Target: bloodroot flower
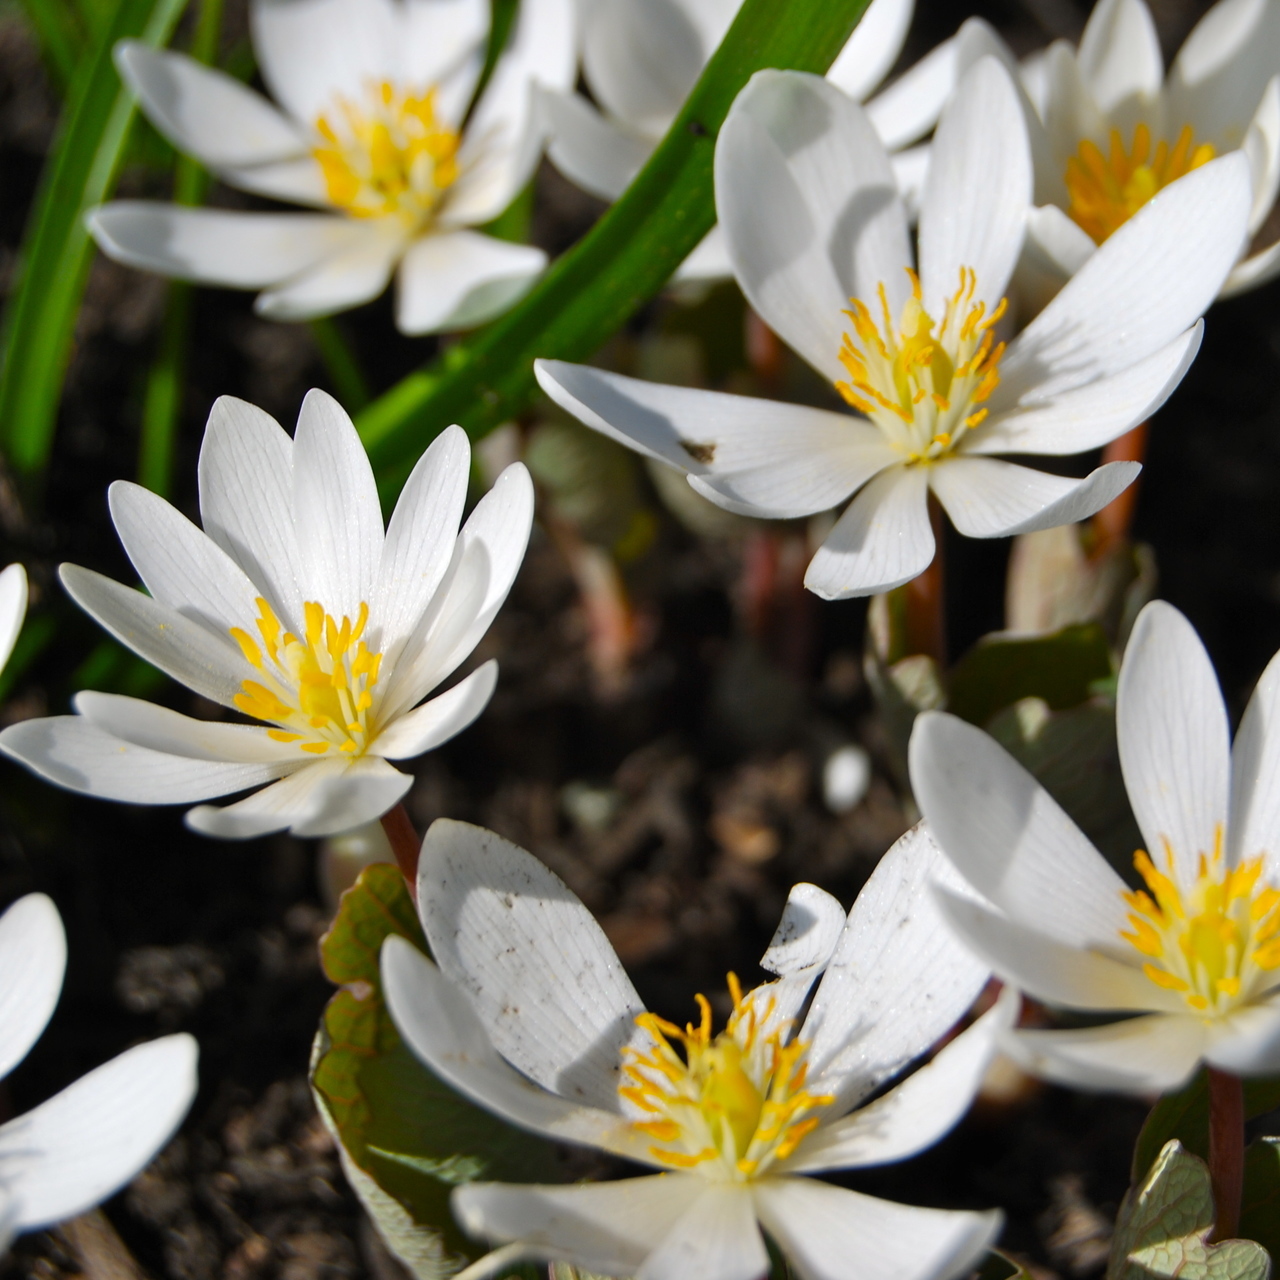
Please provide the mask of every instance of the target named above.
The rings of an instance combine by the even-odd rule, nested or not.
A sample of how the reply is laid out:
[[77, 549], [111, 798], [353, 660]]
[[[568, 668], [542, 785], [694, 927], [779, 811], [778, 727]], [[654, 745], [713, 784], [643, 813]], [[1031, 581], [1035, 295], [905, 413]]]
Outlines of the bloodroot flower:
[[388, 764], [430, 751], [468, 726], [487, 704], [496, 683], [497, 664], [490, 660], [446, 692], [422, 702], [474, 650], [504, 600], [523, 557], [532, 521], [533, 487], [523, 464], [508, 467], [459, 532], [471, 454], [462, 429], [449, 427], [422, 456], [406, 484], [385, 534], [373, 471], [349, 417], [331, 397], [313, 389], [305, 399], [293, 440], [264, 411], [225, 396], [211, 412], [198, 466], [203, 532], [162, 499], [134, 484], [119, 481], [110, 490], [111, 512], [120, 538], [149, 596], [73, 564], [61, 567], [63, 585], [80, 606], [122, 643], [203, 697], [259, 722], [251, 725], [197, 720], [134, 698], [85, 691], [75, 696], [76, 715], [25, 721], [0, 733], [0, 750], [62, 787], [109, 799], [148, 804], [186, 803], [259, 787], [265, 788], [225, 808], [202, 806], [188, 812], [188, 825], [207, 834], [240, 839], [287, 828], [304, 837], [334, 834], [376, 819], [400, 801], [413, 780]]
[[836, 900], [813, 885], [796, 885], [762, 965], [778, 979], [745, 993], [731, 974], [732, 1012], [717, 1033], [709, 1001], [699, 996], [700, 1020], [683, 1028], [645, 1011], [599, 926], [573, 894], [535, 858], [488, 831], [441, 819], [426, 834], [420, 862], [417, 899], [435, 964], [398, 936], [389, 938], [381, 954], [384, 990], [396, 1023], [413, 1051], [444, 1081], [511, 1123], [564, 1141], [585, 1143], [653, 1167], [658, 1174], [574, 1187], [472, 1183], [453, 1192], [454, 1211], [468, 1232], [512, 1245], [502, 1254], [568, 1261], [591, 1271], [646, 1280], [756, 1280], [770, 1269], [762, 1228], [805, 1280], [836, 1280], [849, 1274], [850, 1257], [871, 1280], [945, 1280], [968, 1271], [999, 1229], [999, 1213], [951, 1212], [893, 1204], [816, 1180], [806, 1175], [901, 1160], [937, 1142], [966, 1112], [1014, 1005], [1005, 1000], [941, 1050], [928, 1064], [873, 1101], [865, 1101], [962, 1018], [988, 974], [944, 928], [926, 888], [935, 875], [952, 876], [932, 841], [920, 828], [901, 839], [878, 867], [847, 917]]
[[1117, 723], [1121, 763], [1128, 795], [1147, 848], [1134, 855], [1141, 888], [1130, 889], [1035, 780], [988, 736], [952, 716], [930, 712], [918, 719], [910, 748], [911, 784], [927, 823], [949, 858], [986, 905], [939, 890], [940, 905], [957, 934], [1006, 981], [1049, 1003], [1079, 1010], [1140, 1015], [1088, 1029], [1016, 1031], [1011, 1048], [1038, 1073], [1068, 1084], [1143, 1093], [1176, 1089], [1203, 1063], [1237, 1076], [1273, 1075], [1280, 1066], [1280, 655], [1265, 670], [1231, 748], [1226, 709], [1207, 655], [1187, 619], [1166, 603], [1154, 602], [1141, 612], [1126, 650], [1118, 686]]

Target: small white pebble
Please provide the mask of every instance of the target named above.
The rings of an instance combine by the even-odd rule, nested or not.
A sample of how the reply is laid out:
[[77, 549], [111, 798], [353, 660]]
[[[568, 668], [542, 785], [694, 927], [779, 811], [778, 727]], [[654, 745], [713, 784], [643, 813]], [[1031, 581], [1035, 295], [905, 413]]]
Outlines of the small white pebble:
[[871, 762], [868, 753], [861, 747], [850, 744], [838, 748], [829, 755], [823, 767], [823, 799], [828, 810], [835, 814], [842, 814], [855, 808], [866, 795], [871, 779]]

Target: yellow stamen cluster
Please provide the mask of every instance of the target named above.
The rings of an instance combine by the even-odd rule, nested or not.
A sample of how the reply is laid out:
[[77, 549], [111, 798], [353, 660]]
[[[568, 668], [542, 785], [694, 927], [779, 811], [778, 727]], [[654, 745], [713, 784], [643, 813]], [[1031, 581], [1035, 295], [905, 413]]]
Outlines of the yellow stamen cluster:
[[697, 996], [702, 1020], [683, 1029], [651, 1014], [641, 1014], [635, 1021], [652, 1035], [654, 1044], [647, 1052], [624, 1049], [623, 1078], [619, 1093], [650, 1117], [633, 1123], [635, 1129], [655, 1140], [649, 1151], [656, 1161], [676, 1170], [703, 1166], [708, 1175], [741, 1182], [762, 1174], [769, 1165], [790, 1155], [821, 1120], [812, 1113], [835, 1099], [807, 1091], [807, 1042], [783, 1043], [790, 1024], [763, 1035], [775, 1009], [771, 998], [763, 1010], [745, 999], [735, 974], [727, 977], [735, 1007], [724, 1030], [713, 1037], [710, 1005], [704, 996]]
[[1135, 853], [1135, 864], [1149, 891], [1125, 891], [1131, 930], [1120, 935], [1147, 958], [1143, 971], [1156, 986], [1182, 994], [1191, 1009], [1207, 1016], [1221, 1015], [1255, 994], [1266, 973], [1280, 968], [1280, 890], [1262, 881], [1263, 859], [1243, 861], [1233, 868], [1226, 868], [1219, 826], [1212, 855], [1200, 854], [1196, 883], [1186, 891], [1175, 880], [1173, 852], [1165, 842], [1166, 873], [1158, 869], [1145, 851]]
[[845, 333], [839, 357], [850, 378], [835, 385], [849, 404], [876, 422], [894, 447], [903, 453], [908, 464], [928, 464], [953, 449], [964, 435], [983, 421], [989, 411], [981, 406], [999, 384], [998, 364], [1006, 345], [995, 341], [993, 329], [1007, 308], [1004, 298], [989, 316], [982, 301], [974, 301], [977, 285], [976, 272], [961, 267], [959, 288], [948, 300], [940, 327], [923, 306], [919, 277], [908, 269], [912, 289], [895, 327], [884, 285], [879, 285], [880, 325], [864, 302], [852, 298], [848, 315], [854, 331]]
[[1147, 124], [1138, 124], [1134, 131], [1132, 147], [1127, 150], [1119, 130], [1111, 130], [1109, 155], [1105, 155], [1095, 143], [1087, 139], [1081, 142], [1076, 155], [1068, 158], [1065, 179], [1069, 197], [1068, 215], [1097, 243], [1101, 244], [1164, 187], [1215, 157], [1215, 147], [1210, 143], [1195, 144], [1193, 129], [1184, 125], [1172, 147], [1164, 140], [1159, 141], [1152, 154], [1152, 135]]
[[434, 89], [418, 96], [400, 91], [388, 81], [370, 87], [363, 107], [341, 96], [334, 111], [317, 119], [315, 127], [321, 141], [312, 151], [321, 168], [331, 202], [357, 217], [399, 216], [414, 230], [431, 218], [444, 192], [457, 180], [459, 134], [437, 120]]
[[355, 624], [345, 615], [339, 623], [314, 601], [304, 604], [305, 636], [302, 640], [285, 630], [266, 599], [259, 597], [256, 625], [261, 643], [240, 627], [230, 629], [248, 662], [262, 674], [262, 681], [246, 679], [234, 701], [248, 716], [279, 725], [267, 735], [281, 743], [298, 743], [302, 751], [323, 756], [332, 747], [351, 756], [362, 755], [374, 735], [370, 717], [382, 654], [370, 651], [362, 638], [368, 619], [368, 604], [361, 603]]

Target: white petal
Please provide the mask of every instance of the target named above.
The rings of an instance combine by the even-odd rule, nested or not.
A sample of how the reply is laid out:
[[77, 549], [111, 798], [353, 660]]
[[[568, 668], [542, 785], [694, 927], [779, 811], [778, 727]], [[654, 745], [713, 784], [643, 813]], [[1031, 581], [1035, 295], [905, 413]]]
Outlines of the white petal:
[[727, 240], [721, 227], [717, 223], [682, 262], [672, 278], [675, 283], [690, 282], [712, 282], [732, 280], [734, 275]]
[[439, 746], [467, 728], [486, 707], [497, 684], [498, 663], [491, 659], [451, 689], [399, 718], [382, 732], [369, 747], [370, 751], [387, 759], [400, 760], [413, 758]]
[[890, 157], [896, 185], [900, 194], [910, 222], [918, 222], [924, 188], [927, 178], [931, 147], [926, 143], [894, 154]]
[[513, 1185], [496, 1183], [473, 1183], [456, 1188], [450, 1202], [460, 1224], [471, 1234], [492, 1241], [518, 1240], [529, 1245], [532, 1256], [569, 1261], [589, 1271], [621, 1276], [634, 1274], [653, 1247], [705, 1191], [706, 1181], [697, 1175], [660, 1175], [570, 1186]]
[[937, 46], [907, 70], [867, 104], [867, 114], [887, 150], [895, 151], [925, 136], [936, 124], [942, 109], [955, 87], [957, 70], [957, 38], [953, 37]]
[[769, 1272], [769, 1258], [756, 1223], [755, 1206], [749, 1184], [709, 1182], [636, 1272], [635, 1280], [759, 1280]]
[[1045, 1079], [1076, 1088], [1146, 1094], [1172, 1092], [1184, 1085], [1203, 1057], [1208, 1043], [1208, 1029], [1199, 1018], [1183, 1015], [1151, 1014], [1097, 1027], [1074, 1030], [1016, 1031], [1007, 1036], [1003, 1047], [1022, 1067]]
[[272, 781], [289, 770], [287, 765], [202, 759], [191, 754], [160, 751], [119, 738], [81, 715], [28, 719], [0, 732], [0, 751], [56, 785], [101, 798], [140, 804], [188, 803], [228, 794]]
[[1211, 1024], [1206, 1060], [1219, 1069], [1242, 1077], [1273, 1076], [1280, 1070], [1280, 1002], [1274, 994], [1269, 1000], [1240, 1008], [1230, 1015]]
[[113, 57], [123, 79], [135, 91], [150, 122], [178, 148], [211, 167], [255, 165], [307, 154], [309, 141], [297, 127], [264, 98], [232, 77], [205, 66], [184, 54], [154, 48], [133, 39], [117, 43]]
[[630, 1124], [619, 1116], [567, 1100], [538, 1087], [499, 1056], [463, 990], [448, 980], [430, 960], [404, 939], [392, 934], [382, 946], [381, 971], [385, 999], [397, 1026], [410, 1048], [437, 1076], [469, 1098], [510, 1123], [557, 1140], [594, 1145], [644, 1161], [647, 1139], [635, 1133]]
[[1077, 154], [1080, 142], [1086, 138], [1105, 147], [1109, 146], [1109, 125], [1093, 99], [1084, 79], [1075, 48], [1066, 40], [1057, 40], [1044, 52], [1044, 119], [1046, 145], [1044, 152], [1037, 154], [1036, 193], [1037, 204], [1068, 205], [1069, 197], [1065, 182], [1067, 159]]
[[906, 468], [895, 465], [882, 471], [860, 491], [810, 561], [805, 577], [805, 586], [823, 599], [838, 599], [884, 592], [913, 579], [933, 560], [935, 546], [927, 509], [927, 474], [923, 468]]
[[474, 326], [506, 309], [523, 294], [546, 265], [546, 254], [532, 246], [513, 244], [470, 230], [424, 235], [413, 242], [405, 253], [398, 273], [397, 324], [402, 332], [415, 335]]
[[838, 357], [849, 297], [874, 298], [877, 285], [884, 284], [894, 314], [910, 288], [905, 269], [911, 262], [905, 217], [886, 152], [863, 110], [825, 80], [801, 73], [766, 70], [756, 73], [734, 103], [721, 130], [715, 153], [716, 205], [738, 281], [751, 304], [771, 328], [831, 382], [845, 379]]
[[1241, 722], [1232, 748], [1230, 814], [1227, 832], [1227, 858], [1230, 865], [1262, 856], [1266, 859], [1267, 879], [1280, 884], [1280, 657], [1279, 653], [1270, 662], [1257, 683]]
[[1280, 76], [1273, 76], [1266, 86], [1243, 142], [1243, 149], [1249, 161], [1253, 180], [1254, 196], [1248, 228], [1251, 237], [1263, 225], [1276, 201], [1277, 193], [1280, 188]]
[[259, 593], [242, 569], [218, 546], [165, 500], [140, 486], [127, 481], [115, 481], [109, 488], [109, 506], [116, 531], [143, 583], [155, 599], [205, 627], [220, 639], [229, 635], [230, 627], [250, 627], [258, 612], [255, 601]]
[[922, 200], [919, 233], [919, 267], [925, 306], [935, 318], [944, 314], [947, 301], [962, 284], [962, 268], [976, 273], [975, 297], [991, 313], [1002, 299], [1020, 252], [1032, 193], [1032, 167], [1023, 113], [1014, 83], [999, 61], [988, 55], [968, 71], [942, 117], [931, 146], [931, 157]]
[[621, 1049], [639, 1035], [634, 1021], [644, 1008], [598, 923], [565, 884], [531, 854], [479, 827], [441, 819], [428, 830], [419, 863], [418, 904], [432, 952], [445, 975], [467, 993], [496, 1050], [534, 1081], [574, 1102], [617, 1112]]
[[284, 282], [356, 247], [366, 239], [367, 227], [350, 218], [304, 213], [263, 213], [180, 207], [157, 202], [126, 200], [103, 205], [87, 215], [87, 226], [104, 254], [135, 268], [192, 281], [235, 288], [254, 289]]
[[942, 460], [929, 471], [929, 484], [959, 532], [977, 538], [1004, 537], [1083, 521], [1109, 504], [1135, 480], [1142, 467], [1136, 462], [1112, 462], [1099, 467], [1082, 480], [1053, 475], [999, 459], [958, 454]]
[[880, 1098], [840, 1120], [822, 1126], [805, 1138], [795, 1155], [778, 1167], [788, 1173], [809, 1173], [882, 1164], [908, 1158], [935, 1144], [960, 1121], [971, 1106], [997, 1048], [997, 1035], [1014, 1025], [1019, 1005], [1017, 994], [1006, 988], [997, 1004], [941, 1050], [930, 1062]]
[[946, 927], [927, 886], [939, 876], [958, 886], [958, 880], [928, 833], [919, 825], [900, 839], [881, 861], [854, 904], [838, 946], [829, 963], [800, 1035], [810, 1043], [810, 1075], [815, 1091], [836, 1094], [835, 1114], [851, 1105], [928, 1048], [966, 1013], [990, 973]]
[[1214, 298], [1241, 249], [1252, 196], [1247, 161], [1239, 153], [1215, 159], [1165, 188], [1114, 233], [1012, 344], [1000, 368], [1006, 395], [1015, 399], [1036, 386], [1047, 396], [1116, 372], [1162, 348], [1192, 326]]
[[963, 441], [964, 454], [1008, 453], [1066, 455], [1100, 447], [1147, 419], [1158, 410], [1181, 381], [1199, 349], [1204, 327], [1202, 320], [1165, 347], [1116, 374], [1044, 399], [1028, 395], [1022, 404], [1001, 410], [994, 395], [992, 416]]
[[853, 99], [861, 102], [872, 92], [896, 62], [904, 44], [914, 11], [914, 0], [872, 0], [856, 26], [852, 35], [828, 71], [827, 78]]
[[300, 412], [293, 451], [293, 508], [305, 599], [318, 602], [337, 620], [345, 615], [355, 622], [362, 603], [369, 603], [376, 585], [384, 541], [381, 509], [371, 465], [349, 416], [332, 396], [315, 388], [307, 393]]
[[1200, 854], [1210, 856], [1226, 838], [1230, 780], [1229, 733], [1226, 709], [1211, 661], [1193, 627], [1181, 613], [1162, 601], [1153, 601], [1139, 615], [1127, 644], [1119, 678], [1117, 697], [1117, 735], [1121, 765], [1130, 803], [1151, 857], [1161, 870], [1169, 870], [1171, 860], [1176, 878], [1185, 887], [1195, 882]]
[[1164, 78], [1163, 60], [1153, 18], [1144, 0], [1099, 0], [1086, 25], [1079, 48], [1079, 64], [1084, 79], [1099, 110], [1109, 117], [1127, 134], [1157, 98]]
[[547, 93], [541, 98], [549, 120], [551, 134], [547, 155], [557, 169], [579, 188], [606, 201], [618, 199], [653, 151], [652, 140], [628, 131], [602, 115], [580, 95]]
[[0, 990], [0, 1079], [8, 1075], [29, 1053], [50, 1019], [61, 992], [66, 963], [66, 940], [61, 918], [51, 899], [38, 892], [20, 898], [0, 916], [0, 973], [4, 974]]
[[323, 171], [314, 157], [310, 153], [299, 158], [248, 167], [222, 167], [216, 172], [223, 182], [238, 189], [288, 203], [294, 203], [318, 209], [330, 210], [334, 207], [329, 195]]
[[719, 505], [752, 515], [784, 517], [813, 514], [838, 504], [897, 457], [876, 427], [850, 415], [799, 405], [649, 382], [566, 362], [538, 360], [534, 370], [541, 386], [554, 401], [592, 428], [645, 455], [681, 468], [699, 481], [694, 487]]
[[244, 680], [256, 674], [229, 636], [225, 642], [215, 637], [206, 627], [171, 608], [92, 571], [64, 563], [59, 572], [64, 587], [75, 602], [116, 639], [155, 666], [198, 693], [231, 709]]
[[924, 713], [915, 722], [909, 749], [912, 790], [935, 838], [965, 880], [1010, 918], [1073, 947], [1114, 944], [1127, 921], [1123, 882], [1036, 779], [984, 732], [945, 713]]
[[1074, 275], [1095, 252], [1097, 247], [1091, 237], [1058, 206], [1050, 204], [1033, 208], [1028, 215], [1027, 236], [1024, 252], [1037, 251], [1066, 279]]
[[1002, 1225], [1002, 1214], [937, 1210], [897, 1204], [806, 1178], [763, 1179], [753, 1187], [759, 1218], [803, 1280], [847, 1280], [854, 1259], [859, 1280], [951, 1280], [970, 1271], [994, 1241]]
[[1232, 297], [1261, 286], [1280, 275], [1280, 240], [1238, 263], [1229, 276], [1220, 293], [1221, 298]]
[[[401, 74], [406, 84], [414, 86], [429, 86], [475, 60], [475, 55], [481, 54], [488, 35], [491, 12], [486, 0], [407, 0], [405, 7], [406, 28], [400, 50]], [[478, 70], [471, 72], [471, 86]], [[463, 97], [469, 98], [472, 92], [468, 89]]]
[[22, 628], [25, 618], [28, 600], [28, 585], [25, 569], [19, 562], [6, 567], [0, 574], [0, 671], [7, 664]]
[[201, 449], [198, 468], [201, 517], [205, 533], [239, 564], [275, 609], [282, 622], [297, 635], [302, 633], [301, 565], [293, 523], [292, 493], [293, 441], [265, 411], [227, 395], [213, 403]]
[[422, 455], [401, 492], [389, 524], [383, 546], [374, 599], [370, 601], [372, 619], [379, 629], [378, 647], [389, 667], [394, 665], [403, 643], [416, 627], [441, 582], [451, 559], [464, 507], [469, 476], [471, 451], [465, 432], [455, 424], [442, 432]]
[[326, 315], [360, 305], [380, 295], [390, 281], [392, 272], [404, 251], [403, 229], [395, 219], [365, 220], [358, 237], [342, 250], [331, 255], [300, 274], [261, 293], [255, 301], [255, 311], [277, 321], [298, 321]]
[[0, 1126], [0, 1171], [16, 1203], [16, 1227], [20, 1232], [48, 1226], [91, 1209], [130, 1181], [169, 1140], [189, 1108], [196, 1092], [197, 1043], [191, 1036], [182, 1033], [137, 1046], [84, 1076], [37, 1108]]

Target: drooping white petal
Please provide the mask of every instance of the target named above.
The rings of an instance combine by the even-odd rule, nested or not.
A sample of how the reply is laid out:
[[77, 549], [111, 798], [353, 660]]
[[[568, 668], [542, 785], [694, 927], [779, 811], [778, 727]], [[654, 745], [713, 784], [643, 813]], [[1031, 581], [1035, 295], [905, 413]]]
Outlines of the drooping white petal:
[[1081, 480], [1054, 475], [995, 458], [954, 455], [932, 467], [928, 483], [958, 530], [964, 535], [977, 538], [1004, 537], [1083, 521], [1108, 505], [1136, 479], [1142, 466], [1135, 462], [1111, 462], [1100, 467]]
[[440, 434], [420, 457], [402, 491], [386, 531], [370, 617], [379, 630], [377, 646], [389, 668], [394, 665], [403, 644], [419, 622], [449, 565], [464, 507], [470, 468], [470, 446], [465, 432], [455, 424]]
[[855, 1259], [859, 1280], [951, 1280], [970, 1271], [994, 1241], [1004, 1220], [998, 1211], [982, 1213], [921, 1208], [897, 1204], [807, 1178], [763, 1178], [753, 1186], [758, 1217], [803, 1280], [845, 1280]]
[[883, 283], [895, 315], [910, 288], [905, 269], [911, 264], [905, 217], [886, 152], [863, 110], [825, 80], [801, 73], [766, 70], [756, 73], [731, 107], [717, 142], [715, 160], [716, 205], [737, 279], [751, 304], [771, 328], [831, 382], [844, 380], [845, 372], [838, 359], [849, 297], [872, 298]]
[[268, 783], [288, 772], [291, 766], [250, 760], [246, 762], [212, 760], [187, 753], [166, 752], [134, 744], [79, 715], [30, 719], [8, 727], [0, 735], [0, 750], [38, 775], [66, 789], [113, 800], [143, 804], [187, 803], [216, 797]]
[[852, 35], [828, 71], [827, 78], [854, 100], [862, 101], [875, 89], [897, 60], [905, 40], [914, 11], [914, 0], [872, 0], [856, 26]]
[[927, 475], [924, 468], [907, 468], [895, 465], [880, 472], [856, 496], [812, 558], [803, 585], [823, 599], [839, 599], [885, 592], [916, 577], [933, 559], [935, 545], [927, 510]]
[[1233, 743], [1230, 768], [1231, 791], [1226, 849], [1229, 865], [1262, 856], [1266, 861], [1266, 876], [1274, 883], [1280, 882], [1280, 653], [1267, 666], [1255, 687]]
[[1218, 1069], [1243, 1077], [1274, 1076], [1280, 1069], [1280, 999], [1274, 993], [1269, 999], [1240, 1007], [1227, 1017], [1216, 1021], [1211, 1027], [1205, 1057], [1207, 1062]]
[[887, 150], [895, 151], [921, 138], [933, 128], [956, 83], [957, 39], [953, 37], [938, 45], [867, 103], [866, 110], [874, 128]]
[[397, 324], [402, 332], [413, 335], [471, 327], [503, 311], [516, 301], [529, 287], [547, 263], [545, 252], [531, 246], [510, 243], [473, 231], [459, 230], [451, 232], [425, 235], [412, 242], [399, 265], [397, 296]]
[[836, 1094], [833, 1115], [847, 1108], [928, 1048], [965, 1014], [990, 972], [947, 930], [927, 885], [940, 877], [957, 886], [959, 882], [927, 831], [918, 826], [901, 838], [880, 862], [858, 898], [814, 998], [800, 1036], [810, 1043], [810, 1075], [815, 1091]]
[[1079, 51], [1079, 64], [1085, 81], [1098, 108], [1127, 133], [1147, 114], [1159, 94], [1164, 76], [1163, 60], [1153, 18], [1144, 0], [1100, 0], [1093, 9], [1082, 36]]
[[222, 396], [213, 404], [202, 444], [198, 468], [201, 518], [205, 533], [243, 568], [291, 631], [302, 635], [301, 565], [292, 515], [293, 441], [277, 422], [259, 408], [233, 397]]
[[1112, 374], [1163, 348], [1193, 325], [1213, 300], [1242, 247], [1252, 195], [1247, 160], [1239, 153], [1212, 160], [1161, 191], [1108, 239], [1010, 347], [1000, 367], [1006, 396], [1016, 399], [1034, 387], [1045, 397]]
[[757, 1224], [754, 1198], [749, 1184], [707, 1181], [703, 1191], [665, 1235], [636, 1272], [635, 1280], [757, 1280], [768, 1273], [769, 1258]]
[[28, 586], [25, 568], [18, 562], [6, 567], [0, 574], [0, 671], [7, 664], [22, 628], [25, 618], [28, 599]]
[[698, 482], [693, 486], [719, 506], [753, 515], [787, 517], [812, 514], [838, 504], [897, 457], [874, 425], [850, 415], [799, 405], [655, 383], [558, 361], [538, 360], [534, 368], [540, 384], [551, 398], [587, 425], [641, 453], [685, 470]]
[[1020, 252], [1032, 193], [1032, 166], [1022, 108], [1011, 75], [996, 58], [987, 56], [967, 72], [942, 117], [932, 144], [930, 163], [922, 200], [919, 230], [919, 267], [924, 305], [933, 317], [942, 317], [948, 300], [962, 284], [962, 268], [976, 273], [975, 298], [991, 313], [1002, 299]]
[[1170, 871], [1185, 888], [1195, 882], [1200, 854], [1210, 856], [1226, 838], [1230, 780], [1229, 730], [1225, 705], [1211, 661], [1193, 627], [1180, 612], [1162, 601], [1153, 601], [1142, 610], [1127, 643], [1117, 691], [1117, 736], [1121, 765], [1130, 803], [1152, 859], [1161, 870]]
[[109, 488], [109, 507], [118, 536], [146, 588], [155, 599], [200, 624], [221, 639], [228, 636], [231, 627], [246, 627], [258, 613], [255, 602], [259, 592], [243, 571], [221, 548], [161, 497], [129, 481], [115, 481]]
[[1047, 1080], [1076, 1088], [1146, 1094], [1172, 1092], [1183, 1086], [1202, 1060], [1208, 1041], [1208, 1029], [1201, 1019], [1188, 1015], [1150, 1014], [1098, 1027], [1054, 1031], [1022, 1030], [1011, 1032], [1004, 1042], [1005, 1051], [1027, 1070]]
[[207, 628], [162, 603], [92, 571], [65, 563], [58, 572], [63, 585], [73, 600], [121, 643], [195, 692], [231, 708], [244, 680], [255, 674], [229, 635], [225, 642], [215, 637]]
[[66, 940], [61, 918], [52, 900], [42, 893], [31, 893], [18, 900], [0, 916], [0, 1044], [0, 1079], [8, 1075], [27, 1055], [46, 1026], [60, 996], [66, 964]]
[[370, 745], [370, 751], [386, 759], [397, 760], [414, 758], [448, 741], [473, 723], [487, 705], [496, 686], [499, 664], [491, 660], [449, 690], [394, 721]]
[[820, 1127], [804, 1139], [794, 1156], [776, 1166], [781, 1173], [810, 1173], [883, 1164], [907, 1158], [935, 1144], [960, 1121], [971, 1105], [997, 1048], [997, 1036], [1015, 1023], [1019, 1004], [1016, 994], [1007, 988], [997, 1004], [941, 1050], [931, 1061], [879, 1099], [841, 1119]]
[[622, 1048], [640, 1035], [634, 1021], [644, 1008], [602, 930], [576, 896], [538, 859], [490, 831], [442, 818], [432, 825], [423, 843], [419, 866], [418, 903], [431, 950], [446, 977], [465, 991], [497, 1052], [535, 1081], [574, 1102], [616, 1112]]
[[550, 138], [547, 150], [548, 157], [559, 171], [579, 188], [603, 200], [612, 201], [620, 196], [653, 151], [653, 140], [622, 128], [618, 123], [603, 116], [580, 95], [545, 93], [541, 101], [549, 119]]
[[132, 267], [195, 282], [252, 290], [285, 282], [323, 262], [353, 250], [367, 241], [368, 227], [354, 219], [310, 213], [260, 213], [183, 207], [152, 201], [121, 200], [91, 210], [85, 221], [96, 242], [107, 256]]
[[213, 168], [257, 165], [307, 154], [309, 142], [297, 126], [260, 95], [230, 76], [205, 66], [184, 54], [152, 47], [140, 41], [128, 40], [116, 44], [113, 57], [123, 79], [136, 93], [149, 120], [175, 146]]
[[339, 252], [332, 254], [301, 273], [266, 290], [255, 301], [255, 312], [278, 321], [299, 321], [327, 315], [360, 305], [378, 296], [386, 289], [394, 269], [404, 250], [404, 231], [396, 218], [370, 220], [346, 219], [359, 227], [362, 234]]
[[1011, 918], [1068, 945], [1082, 947], [1116, 942], [1125, 922], [1124, 883], [1032, 775], [984, 732], [946, 713], [927, 712], [916, 719], [909, 748], [912, 790], [935, 839], [966, 881]]
[[345, 615], [355, 623], [362, 603], [369, 603], [377, 583], [384, 542], [382, 514], [372, 468], [352, 421], [334, 397], [314, 388], [305, 397], [298, 420], [293, 453], [293, 509], [305, 600], [316, 601], [338, 621]]
[[24, 1231], [51, 1225], [95, 1206], [133, 1178], [168, 1141], [191, 1105], [196, 1091], [197, 1044], [191, 1036], [180, 1033], [132, 1048], [86, 1075], [35, 1109], [0, 1126], [0, 1174], [16, 1204], [16, 1229]]
[[458, 1221], [470, 1234], [493, 1241], [518, 1240], [529, 1245], [531, 1256], [568, 1261], [592, 1272], [621, 1276], [634, 1274], [652, 1248], [704, 1193], [708, 1183], [697, 1175], [662, 1175], [567, 1186], [516, 1185], [496, 1183], [473, 1183], [456, 1188], [450, 1202]]
[[1116, 374], [1044, 399], [1028, 395], [1022, 404], [1000, 409], [997, 392], [992, 398], [992, 416], [961, 442], [964, 454], [1008, 453], [1070, 455], [1102, 446], [1148, 418], [1157, 411], [1181, 381], [1199, 349], [1204, 327], [1202, 320], [1165, 347]]
[[636, 1133], [628, 1122], [617, 1115], [564, 1099], [537, 1086], [498, 1055], [466, 995], [417, 949], [394, 934], [382, 946], [381, 971], [384, 994], [395, 1023], [411, 1050], [440, 1078], [467, 1097], [515, 1125], [555, 1139], [592, 1145], [645, 1161], [645, 1147], [651, 1140]]

